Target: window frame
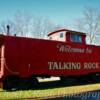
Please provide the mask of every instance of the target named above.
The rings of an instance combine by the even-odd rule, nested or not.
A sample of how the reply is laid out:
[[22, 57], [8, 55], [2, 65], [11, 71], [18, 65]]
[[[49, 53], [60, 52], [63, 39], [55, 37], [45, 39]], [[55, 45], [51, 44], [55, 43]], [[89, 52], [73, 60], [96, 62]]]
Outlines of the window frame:
[[60, 34], [60, 38], [63, 38], [64, 36], [63, 32], [61, 33]]
[[76, 34], [70, 34], [70, 41], [73, 42], [78, 43], [82, 43], [82, 35]]

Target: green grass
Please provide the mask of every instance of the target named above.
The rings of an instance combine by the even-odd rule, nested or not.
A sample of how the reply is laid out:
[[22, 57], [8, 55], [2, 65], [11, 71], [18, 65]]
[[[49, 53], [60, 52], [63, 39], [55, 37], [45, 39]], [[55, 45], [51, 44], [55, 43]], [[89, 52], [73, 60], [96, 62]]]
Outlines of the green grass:
[[53, 96], [62, 95], [68, 95], [82, 92], [96, 90], [100, 89], [100, 84], [95, 84], [91, 85], [79, 86], [77, 86], [63, 87], [50, 89], [38, 90], [25, 90], [21, 91], [20, 89], [20, 91], [16, 91], [8, 92], [1, 89], [0, 90], [0, 100], [5, 99], [17, 99], [32, 98], [43, 97], [47, 97], [48, 95], [48, 97], [52, 96], [53, 98]]

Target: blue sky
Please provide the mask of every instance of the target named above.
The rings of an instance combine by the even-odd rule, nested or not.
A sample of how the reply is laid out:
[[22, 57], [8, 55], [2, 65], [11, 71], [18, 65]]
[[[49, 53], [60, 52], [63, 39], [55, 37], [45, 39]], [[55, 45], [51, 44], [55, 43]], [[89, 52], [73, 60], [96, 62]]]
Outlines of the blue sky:
[[21, 11], [28, 12], [37, 16], [44, 16], [48, 17], [54, 22], [58, 24], [62, 24], [64, 23], [71, 24], [73, 21], [74, 20], [81, 17], [85, 6], [93, 7], [95, 8], [99, 8], [100, 4], [100, 0], [0, 0], [0, 21], [6, 20], [7, 19], [11, 19], [12, 17], [16, 12], [16, 11], [20, 10]]

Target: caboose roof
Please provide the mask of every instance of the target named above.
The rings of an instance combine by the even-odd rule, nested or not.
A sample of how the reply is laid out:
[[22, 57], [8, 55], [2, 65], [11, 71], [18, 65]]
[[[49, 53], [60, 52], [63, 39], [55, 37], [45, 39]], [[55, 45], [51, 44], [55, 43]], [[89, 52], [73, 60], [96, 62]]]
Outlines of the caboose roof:
[[62, 32], [63, 31], [68, 32], [74, 34], [76, 34], [85, 35], [86, 37], [86, 33], [81, 32], [77, 31], [75, 31], [67, 29], [60, 29], [49, 33], [48, 36], [55, 34], [59, 33], [57, 32]]

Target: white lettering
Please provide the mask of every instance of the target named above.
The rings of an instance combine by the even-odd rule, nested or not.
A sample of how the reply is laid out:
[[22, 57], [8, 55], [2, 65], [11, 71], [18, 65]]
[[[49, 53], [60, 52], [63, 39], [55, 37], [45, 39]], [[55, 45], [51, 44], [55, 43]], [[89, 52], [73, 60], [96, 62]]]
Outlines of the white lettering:
[[50, 71], [52, 69], [65, 69], [74, 70], [81, 69], [81, 64], [80, 63], [66, 62], [48, 62], [49, 67]]
[[85, 48], [74, 48], [68, 45], [66, 45], [58, 44], [57, 47], [59, 50], [59, 52], [67, 52], [80, 53], [92, 53], [92, 50], [88, 48], [84, 49]]
[[81, 63], [79, 62], [48, 62], [48, 66], [50, 70], [59, 70], [57, 69], [64, 70], [74, 70], [85, 69], [89, 70], [87, 69], [98, 69], [100, 65], [98, 64], [100, 63], [95, 62], [97, 63], [93, 62], [95, 63], [88, 62], [87, 64], [86, 62], [81, 65]]
[[95, 69], [99, 68], [99, 63], [84, 63], [84, 69]]

